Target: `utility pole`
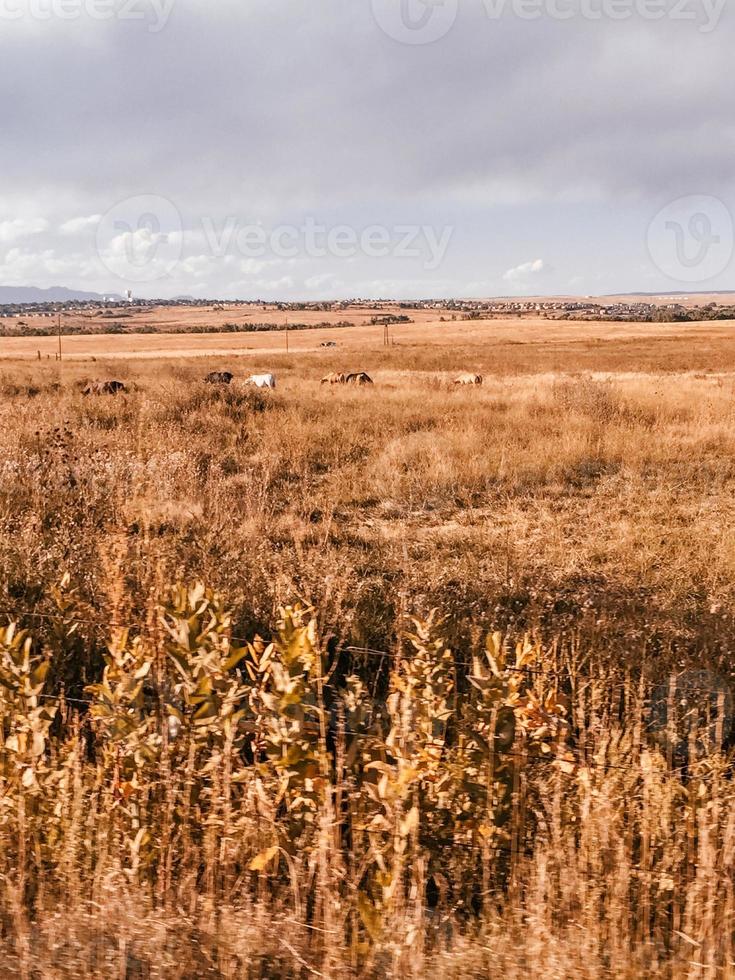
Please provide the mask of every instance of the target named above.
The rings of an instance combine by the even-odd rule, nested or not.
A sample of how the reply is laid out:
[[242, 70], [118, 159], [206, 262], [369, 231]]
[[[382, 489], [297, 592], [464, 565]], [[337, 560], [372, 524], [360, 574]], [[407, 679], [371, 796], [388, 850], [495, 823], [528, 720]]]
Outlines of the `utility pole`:
[[61, 319], [61, 313], [59, 310], [58, 315], [57, 323], [58, 331], [58, 359], [60, 363], [62, 359], [62, 342]]
[[289, 319], [287, 315], [286, 320], [286, 327], [285, 331], [286, 345], [286, 352], [289, 353]]

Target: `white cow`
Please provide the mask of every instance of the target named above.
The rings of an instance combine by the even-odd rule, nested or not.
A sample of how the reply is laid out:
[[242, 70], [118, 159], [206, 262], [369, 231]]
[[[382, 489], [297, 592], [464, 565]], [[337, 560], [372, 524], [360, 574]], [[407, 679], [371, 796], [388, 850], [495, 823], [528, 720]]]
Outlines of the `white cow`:
[[246, 380], [245, 384], [254, 385], [259, 388], [276, 389], [276, 377], [272, 374], [262, 374], [260, 375], [253, 375]]

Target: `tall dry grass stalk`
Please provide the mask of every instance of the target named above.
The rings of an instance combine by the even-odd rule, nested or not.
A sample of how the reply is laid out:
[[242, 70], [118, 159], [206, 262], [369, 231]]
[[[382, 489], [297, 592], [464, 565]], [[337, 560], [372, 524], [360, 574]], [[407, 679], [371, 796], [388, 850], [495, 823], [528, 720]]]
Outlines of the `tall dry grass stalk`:
[[[233, 639], [231, 617], [216, 595], [198, 586], [172, 589], [158, 607], [158, 629], [118, 630], [109, 645], [101, 678], [74, 708], [49, 686], [54, 654], [11, 626], [0, 633], [0, 816], [3, 956], [10, 976], [423, 976], [437, 967], [457, 978], [485, 971], [566, 976], [690, 975], [693, 969], [726, 974], [731, 970], [735, 823], [730, 761], [699, 709], [671, 745], [674, 709], [663, 727], [653, 723], [647, 677], [635, 684], [626, 669], [597, 668], [579, 651], [491, 635], [468, 662], [446, 647], [437, 617], [413, 623], [393, 663], [385, 701], [375, 700], [357, 674], [338, 679], [339, 655], [326, 652], [309, 609], [284, 608], [273, 641]], [[58, 593], [66, 622], [74, 629], [74, 597], [65, 581]]]
[[[511, 356], [482, 391], [454, 391], [431, 371], [458, 367], [445, 352], [417, 351], [413, 373], [395, 351], [374, 355], [375, 391], [324, 391], [293, 358], [280, 360], [278, 394], [213, 390], [195, 381], [204, 368], [123, 366], [134, 392], [119, 399], [84, 400], [71, 385], [82, 366], [18, 368], [1, 380], [0, 603], [6, 628], [0, 638], [0, 950], [7, 975], [29, 977], [426, 976], [725, 976], [733, 972], [733, 798], [728, 737], [732, 591], [733, 387], [729, 378], [627, 374], [611, 379], [575, 374], [589, 353], [562, 352], [566, 374], [525, 377]], [[699, 730], [670, 731], [684, 675]], [[625, 371], [631, 356], [624, 344], [605, 355]], [[335, 364], [324, 355], [312, 359], [315, 379]], [[472, 351], [473, 365], [492, 375], [481, 350]]]

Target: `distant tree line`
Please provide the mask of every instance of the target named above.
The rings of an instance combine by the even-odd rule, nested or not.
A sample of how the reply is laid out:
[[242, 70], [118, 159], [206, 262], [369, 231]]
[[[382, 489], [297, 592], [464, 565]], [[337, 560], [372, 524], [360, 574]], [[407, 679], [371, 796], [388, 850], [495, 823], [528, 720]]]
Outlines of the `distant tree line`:
[[[186, 324], [166, 325], [165, 330], [151, 324], [134, 325], [112, 321], [103, 323], [64, 324], [61, 331], [65, 336], [76, 335], [108, 335], [169, 333], [178, 334], [256, 333], [283, 330], [285, 324], [267, 323], [235, 323], [192, 325]], [[0, 323], [0, 337], [42, 337], [55, 336], [58, 329], [55, 323], [50, 322], [47, 324], [30, 326], [24, 323]], [[330, 322], [323, 321], [314, 324], [302, 323], [288, 324], [288, 330], [309, 330], [329, 328], [346, 328], [354, 325], [348, 321]]]
[[370, 320], [370, 325], [389, 325], [407, 323], [413, 322], [410, 317], [403, 315], [397, 315], [389, 314], [387, 315], [379, 315], [373, 316]]
[[626, 322], [659, 323], [714, 321], [735, 320], [735, 306], [708, 306], [687, 308], [682, 307], [670, 308], [660, 308], [652, 307], [647, 311], [609, 314], [602, 312], [571, 311], [556, 315], [551, 318], [566, 320], [574, 319], [595, 322]]

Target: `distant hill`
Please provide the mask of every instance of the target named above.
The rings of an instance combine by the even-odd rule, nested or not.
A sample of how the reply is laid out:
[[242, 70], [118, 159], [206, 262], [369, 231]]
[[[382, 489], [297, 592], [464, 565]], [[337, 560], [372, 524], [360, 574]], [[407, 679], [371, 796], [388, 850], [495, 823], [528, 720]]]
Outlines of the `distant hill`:
[[[77, 301], [100, 301], [104, 298], [102, 294], [69, 289], [61, 286], [47, 288], [12, 286], [0, 286], [0, 305], [7, 304], [38, 303]], [[120, 297], [114, 294], [109, 294], [111, 298], [119, 299]]]
[[708, 296], [715, 295], [722, 296], [733, 295], [733, 290], [723, 290], [697, 291], [676, 290], [672, 291], [644, 292], [622, 293], [608, 294], [615, 297], [636, 296], [656, 297], [665, 296]]

